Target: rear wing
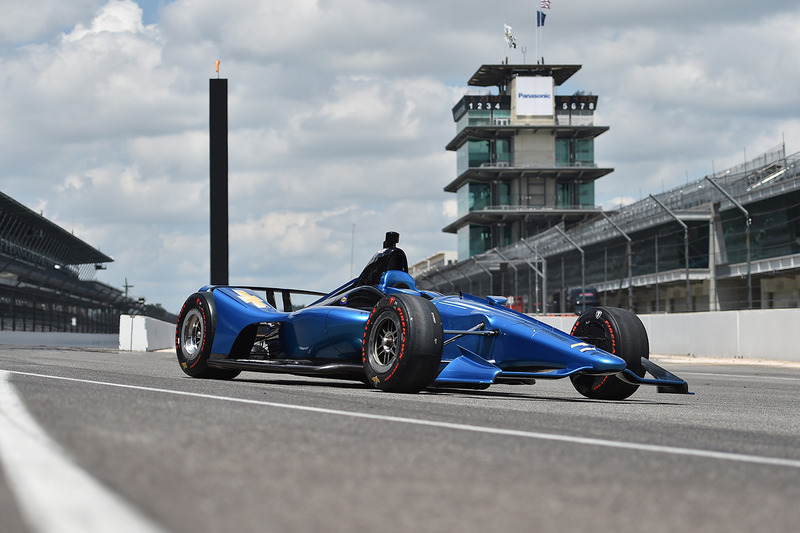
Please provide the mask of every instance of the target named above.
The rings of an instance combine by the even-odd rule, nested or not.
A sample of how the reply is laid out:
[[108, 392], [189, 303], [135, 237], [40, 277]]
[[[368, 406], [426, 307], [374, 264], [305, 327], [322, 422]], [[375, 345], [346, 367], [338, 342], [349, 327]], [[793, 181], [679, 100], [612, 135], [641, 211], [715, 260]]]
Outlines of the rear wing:
[[286, 312], [290, 312], [294, 310], [292, 299], [292, 295], [299, 295], [319, 297], [325, 296], [329, 293], [299, 289], [293, 289], [274, 287], [248, 286], [239, 285], [219, 285], [204, 287], [204, 290], [213, 291], [220, 288], [245, 289], [256, 292], [263, 292], [268, 303], [276, 309], [280, 309], [276, 295], [280, 298], [280, 302], [282, 305], [282, 310]]

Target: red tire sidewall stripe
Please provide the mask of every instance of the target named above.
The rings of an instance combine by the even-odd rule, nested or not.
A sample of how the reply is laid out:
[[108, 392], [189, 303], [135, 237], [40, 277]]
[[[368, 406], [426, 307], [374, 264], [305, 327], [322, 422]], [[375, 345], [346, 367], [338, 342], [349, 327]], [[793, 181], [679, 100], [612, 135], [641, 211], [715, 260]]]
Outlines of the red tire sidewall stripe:
[[207, 318], [205, 307], [203, 304], [202, 300], [198, 297], [195, 302], [200, 310], [202, 316], [203, 326], [203, 330], [202, 343], [199, 349], [199, 353], [197, 357], [194, 362], [189, 366], [192, 368], [201, 360], [202, 356], [207, 340], [208, 335]]
[[[616, 333], [614, 328], [610, 321], [604, 317], [602, 325], [610, 337], [611, 343], [611, 348], [610, 353], [615, 354], [617, 350]], [[602, 387], [609, 377], [605, 376], [599, 380], [595, 380], [595, 384], [593, 385], [592, 390], [596, 390]], [[581, 322], [577, 321], [573, 326], [570, 334], [574, 336]]]
[[401, 326], [400, 351], [399, 351], [392, 369], [389, 375], [384, 380], [384, 382], [389, 381], [398, 369], [402, 361], [405, 352], [407, 327], [405, 313], [400, 305], [394, 305], [398, 302], [395, 298], [391, 298], [390, 303], [396, 311], [399, 317]]

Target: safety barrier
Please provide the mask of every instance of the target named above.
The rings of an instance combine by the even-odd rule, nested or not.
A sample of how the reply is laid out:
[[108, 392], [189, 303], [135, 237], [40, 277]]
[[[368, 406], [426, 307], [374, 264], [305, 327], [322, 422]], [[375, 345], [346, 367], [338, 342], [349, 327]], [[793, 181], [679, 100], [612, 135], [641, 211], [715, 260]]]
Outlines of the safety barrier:
[[149, 317], [142, 316], [120, 315], [119, 347], [120, 351], [156, 351], [174, 346], [175, 330], [175, 324], [160, 321]]
[[[727, 358], [749, 358], [800, 362], [800, 352], [790, 328], [800, 323], [800, 309], [763, 310], [639, 315], [648, 332], [651, 353], [663, 355], [685, 355]], [[115, 348], [125, 351], [153, 351], [171, 348], [174, 344], [175, 325], [147, 317], [121, 315], [119, 335], [68, 333], [44, 333], [0, 331], [0, 345], [53, 346]], [[576, 316], [531, 316], [569, 333]]]
[[86, 348], [117, 349], [118, 334], [102, 334], [67, 332], [42, 332], [20, 331], [0, 331], [0, 345], [17, 346], [75, 347]]
[[[776, 360], [800, 362], [800, 352], [790, 328], [800, 323], [800, 309], [775, 309], [771, 310], [757, 310], [639, 315], [648, 333], [651, 353], [665, 355], [685, 355], [726, 358], [742, 358]], [[569, 333], [576, 316], [544, 316], [536, 318]]]

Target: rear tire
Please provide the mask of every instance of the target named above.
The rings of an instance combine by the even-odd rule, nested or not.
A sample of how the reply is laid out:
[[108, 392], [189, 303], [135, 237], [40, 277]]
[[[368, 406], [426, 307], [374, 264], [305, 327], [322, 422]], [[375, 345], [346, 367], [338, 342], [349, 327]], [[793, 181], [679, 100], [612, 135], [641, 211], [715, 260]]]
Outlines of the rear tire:
[[207, 363], [210, 356], [216, 324], [216, 318], [214, 314], [213, 301], [204, 293], [195, 293], [186, 300], [180, 312], [175, 336], [177, 358], [181, 368], [188, 376], [211, 379], [231, 379], [237, 376], [241, 371], [235, 370], [209, 368]]
[[[584, 311], [577, 320], [572, 328], [571, 335], [621, 358], [626, 361], [626, 367], [640, 377], [644, 377], [645, 371], [641, 364], [641, 357], [649, 358], [649, 343], [646, 330], [637, 315], [630, 311], [618, 308], [596, 307]], [[621, 400], [629, 397], [640, 387], [625, 382], [613, 375], [601, 376], [573, 375], [571, 381], [578, 392], [588, 398], [610, 400]]]
[[384, 391], [414, 393], [424, 389], [433, 382], [438, 374], [443, 348], [443, 328], [439, 312], [431, 302], [420, 297], [404, 294], [383, 297], [373, 309], [365, 326], [362, 353], [362, 360], [367, 380], [375, 387]]

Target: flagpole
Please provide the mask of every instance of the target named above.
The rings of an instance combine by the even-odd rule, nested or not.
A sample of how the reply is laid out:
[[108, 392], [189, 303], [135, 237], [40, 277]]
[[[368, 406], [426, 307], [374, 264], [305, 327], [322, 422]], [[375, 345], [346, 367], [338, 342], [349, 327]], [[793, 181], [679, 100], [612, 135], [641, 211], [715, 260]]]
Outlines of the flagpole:
[[549, 10], [551, 6], [550, 0], [541, 0], [540, 5], [540, 10], [537, 10], [537, 63], [538, 65], [540, 57], [542, 64], [544, 64], [543, 37], [543, 28], [545, 24], [546, 17], [546, 13], [544, 10]]
[[539, 27], [540, 45], [540, 50], [541, 54], [540, 56], [542, 64], [544, 64], [543, 33], [544, 22], [545, 16], [544, 11], [540, 11], [537, 15], [537, 27]]

